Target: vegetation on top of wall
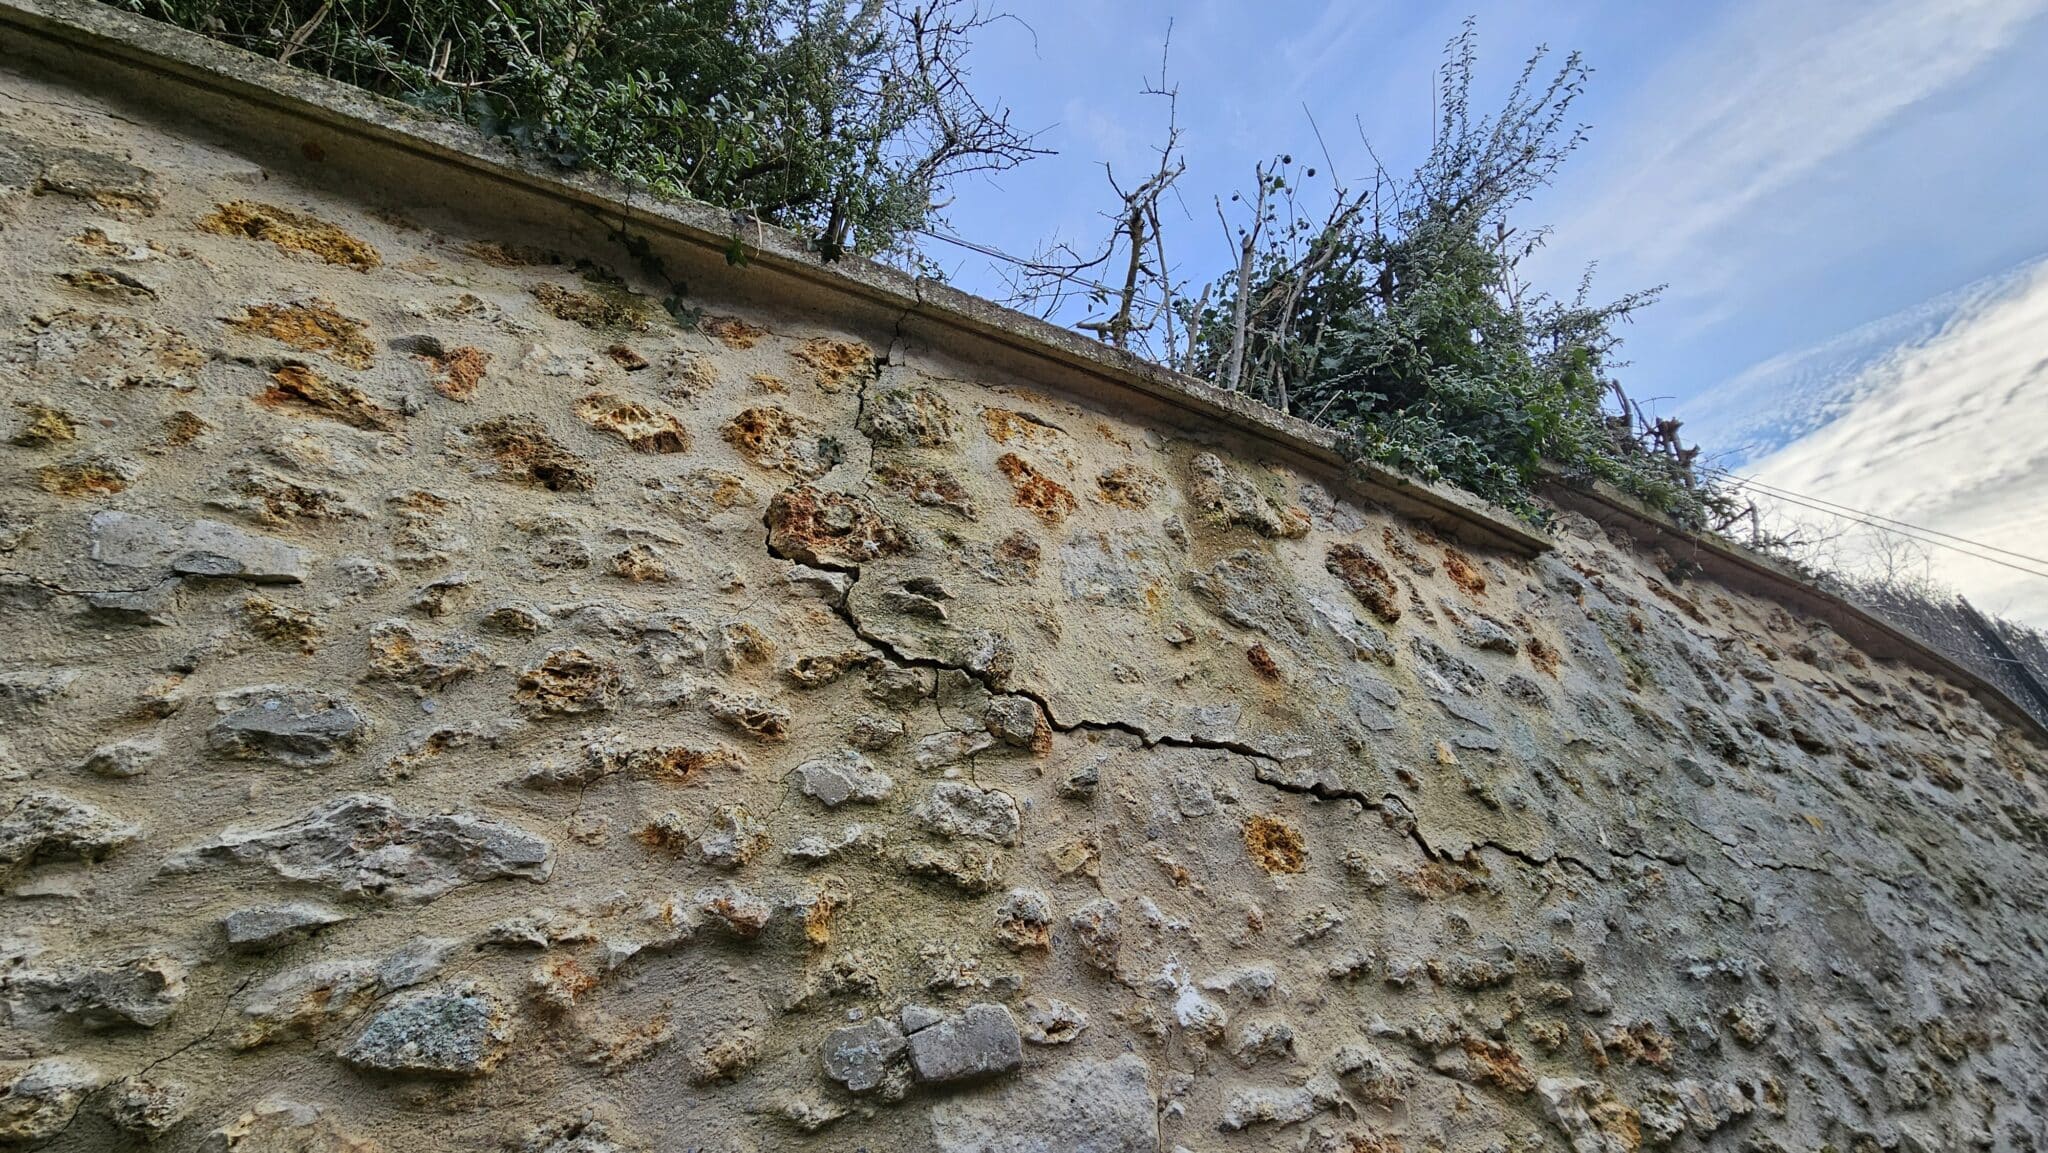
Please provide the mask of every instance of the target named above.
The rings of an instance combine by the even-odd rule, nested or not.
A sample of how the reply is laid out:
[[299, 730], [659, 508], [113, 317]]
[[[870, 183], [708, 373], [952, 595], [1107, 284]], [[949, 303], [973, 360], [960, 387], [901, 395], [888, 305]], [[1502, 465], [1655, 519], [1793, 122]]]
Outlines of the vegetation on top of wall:
[[702, 201], [790, 229], [826, 254], [906, 252], [906, 236], [934, 221], [949, 181], [967, 172], [1007, 168], [1037, 151], [1009, 124], [1007, 110], [982, 104], [969, 88], [964, 59], [973, 33], [991, 18], [952, 0], [467, 0], [122, 0], [130, 9], [472, 124], [481, 132], [566, 166], [600, 170], [664, 195]]

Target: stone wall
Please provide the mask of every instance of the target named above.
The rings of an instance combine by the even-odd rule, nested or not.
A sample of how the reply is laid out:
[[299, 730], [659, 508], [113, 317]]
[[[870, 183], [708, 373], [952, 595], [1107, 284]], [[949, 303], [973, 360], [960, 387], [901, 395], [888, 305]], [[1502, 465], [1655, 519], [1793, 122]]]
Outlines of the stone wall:
[[0, 73], [0, 376], [7, 438], [0, 464], [0, 1142], [72, 1150], [1079, 1150], [2033, 1150], [2048, 1145], [2043, 746], [1947, 682], [1868, 658], [1830, 631], [1563, 518], [1554, 550], [1532, 557], [1465, 547], [1195, 422], [1175, 426], [826, 314], [669, 293], [635, 244], [564, 248], [574, 229], [492, 233], [382, 188], [360, 198], [17, 67]]

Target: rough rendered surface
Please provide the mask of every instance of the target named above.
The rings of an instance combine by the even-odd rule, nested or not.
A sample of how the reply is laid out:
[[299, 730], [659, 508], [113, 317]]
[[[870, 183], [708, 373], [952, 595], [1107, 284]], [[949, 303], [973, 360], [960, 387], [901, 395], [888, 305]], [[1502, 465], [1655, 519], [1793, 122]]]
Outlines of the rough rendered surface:
[[336, 1151], [1106, 1153], [1238, 1151], [2048, 1150], [2048, 757], [1953, 685], [1870, 659], [1830, 632], [1563, 518], [1555, 552], [1528, 559], [1464, 548], [1207, 430], [1151, 423], [831, 316], [693, 296], [671, 314], [627, 245], [553, 254], [565, 231], [492, 232], [368, 194], [358, 203], [82, 92], [0, 71], [0, 1013], [0, 1148]]

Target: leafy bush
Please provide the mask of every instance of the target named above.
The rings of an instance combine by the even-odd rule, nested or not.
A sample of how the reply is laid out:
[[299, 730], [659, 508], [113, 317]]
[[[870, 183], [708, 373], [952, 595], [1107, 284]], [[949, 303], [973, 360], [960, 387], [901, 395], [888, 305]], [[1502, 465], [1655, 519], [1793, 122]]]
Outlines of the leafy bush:
[[988, 110], [968, 91], [963, 64], [970, 34], [985, 18], [943, 0], [465, 0], [125, 0], [137, 11], [472, 124], [485, 133], [564, 166], [600, 169], [668, 196], [690, 198], [746, 213], [809, 237], [824, 254], [906, 252], [905, 234], [930, 222], [947, 181], [963, 172], [1011, 166], [1033, 152], [1000, 109]]
[[1509, 215], [1547, 182], [1585, 137], [1567, 116], [1589, 73], [1576, 54], [1540, 84], [1541, 51], [1528, 62], [1499, 113], [1475, 117], [1471, 104], [1476, 40], [1470, 23], [1451, 43], [1440, 78], [1438, 122], [1431, 151], [1410, 177], [1396, 180], [1381, 167], [1369, 189], [1337, 189], [1327, 212], [1304, 212], [1297, 189], [1317, 172], [1286, 154], [1259, 168], [1254, 193], [1239, 197], [1238, 265], [1181, 315], [1193, 338], [1186, 368], [1288, 412], [1341, 431], [1352, 455], [1456, 485], [1535, 518], [1531, 487], [1545, 467], [1614, 483], [1659, 507], [1699, 520], [1707, 497], [1691, 481], [1689, 452], [1655, 452], [1638, 438], [1619, 387], [1610, 379], [1620, 324], [1656, 297], [1656, 289], [1590, 304], [1585, 281], [1571, 300], [1552, 299], [1520, 280], [1518, 269], [1546, 234], [1518, 232]]

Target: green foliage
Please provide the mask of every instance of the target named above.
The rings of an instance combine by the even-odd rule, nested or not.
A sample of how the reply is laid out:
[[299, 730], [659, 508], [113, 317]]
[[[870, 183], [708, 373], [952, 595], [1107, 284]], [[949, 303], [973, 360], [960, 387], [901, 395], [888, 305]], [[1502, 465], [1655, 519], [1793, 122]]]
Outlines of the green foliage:
[[969, 35], [985, 18], [938, 0], [413, 0], [126, 0], [135, 10], [452, 117], [563, 166], [602, 170], [667, 196], [691, 198], [756, 216], [810, 238], [828, 258], [842, 251], [903, 253], [905, 234], [930, 222], [946, 181], [966, 171], [1006, 167], [1032, 152], [1001, 111], [987, 112], [967, 90], [962, 63]]
[[1476, 118], [1470, 108], [1476, 46], [1470, 24], [1450, 45], [1438, 95], [1441, 115], [1431, 152], [1411, 176], [1397, 181], [1381, 170], [1370, 190], [1337, 190], [1331, 210], [1319, 217], [1302, 213], [1295, 188], [1316, 172], [1285, 155], [1259, 171], [1248, 220], [1237, 228], [1244, 259], [1184, 321], [1194, 336], [1188, 369], [1340, 432], [1353, 456], [1456, 485], [1535, 518], [1532, 485], [1545, 467], [1614, 483], [1658, 507], [1698, 521], [1705, 511], [1689, 477], [1689, 455], [1651, 451], [1636, 436], [1628, 413], [1610, 414], [1607, 400], [1626, 401], [1611, 379], [1619, 325], [1656, 296], [1655, 290], [1589, 304], [1585, 282], [1572, 300], [1550, 298], [1520, 281], [1516, 266], [1542, 243], [1544, 233], [1518, 234], [1508, 215], [1546, 183], [1584, 137], [1566, 118], [1589, 73], [1577, 56], [1569, 57], [1546, 83], [1535, 82], [1543, 53], [1531, 58], [1498, 114]]

